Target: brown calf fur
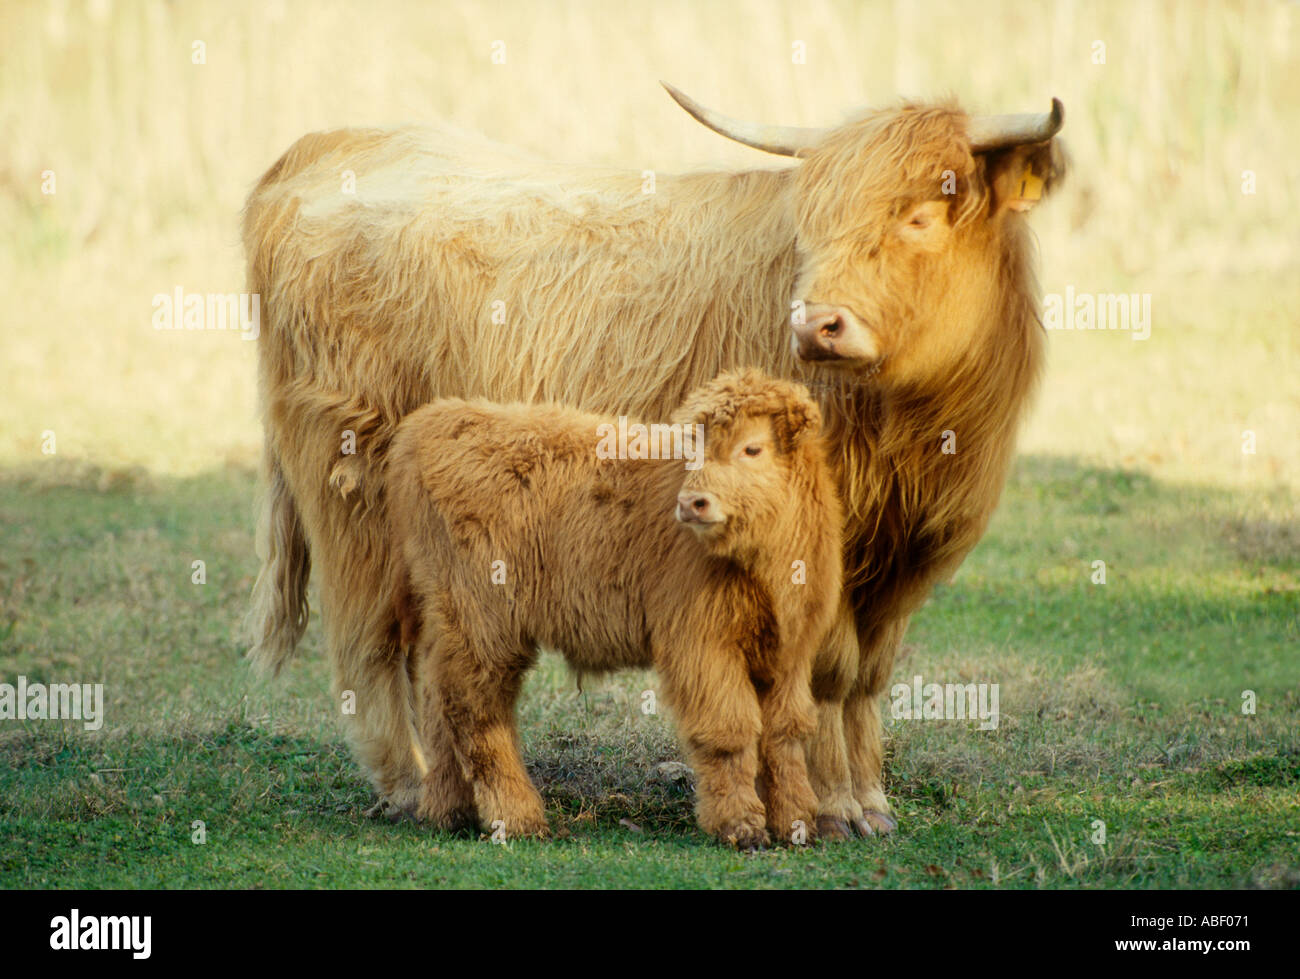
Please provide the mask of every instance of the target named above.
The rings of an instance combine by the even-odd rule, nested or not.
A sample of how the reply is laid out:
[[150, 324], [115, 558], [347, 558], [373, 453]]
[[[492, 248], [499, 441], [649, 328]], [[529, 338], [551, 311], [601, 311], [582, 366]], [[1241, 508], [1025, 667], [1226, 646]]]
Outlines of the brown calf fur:
[[697, 815], [702, 830], [746, 849], [814, 830], [818, 800], [809, 783], [801, 741], [815, 729], [816, 713], [810, 687], [813, 659], [839, 607], [842, 586], [841, 513], [820, 433], [820, 413], [804, 387], [749, 371], [722, 375], [689, 396], [672, 421], [704, 428], [704, 464], [689, 470], [681, 459], [598, 458], [599, 427], [616, 421], [562, 406], [439, 400], [414, 411], [398, 428], [387, 467], [395, 582], [403, 638], [413, 639], [418, 709], [427, 764], [418, 815], [446, 828], [472, 823], [513, 836], [541, 836], [547, 829], [542, 800], [525, 771], [514, 721], [515, 700], [540, 645], [562, 651], [573, 669], [586, 672], [655, 666], [698, 781]]

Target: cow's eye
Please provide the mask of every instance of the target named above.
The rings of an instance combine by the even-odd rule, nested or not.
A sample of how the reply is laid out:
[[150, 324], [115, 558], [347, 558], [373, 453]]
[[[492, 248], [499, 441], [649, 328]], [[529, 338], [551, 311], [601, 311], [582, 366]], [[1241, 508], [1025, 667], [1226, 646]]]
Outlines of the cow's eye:
[[924, 228], [928, 226], [929, 222], [928, 218], [923, 214], [916, 214], [909, 221], [910, 226], [914, 228]]
[[756, 457], [760, 455], [762, 451], [761, 445], [756, 444], [752, 444], [745, 447], [744, 451], [747, 456]]

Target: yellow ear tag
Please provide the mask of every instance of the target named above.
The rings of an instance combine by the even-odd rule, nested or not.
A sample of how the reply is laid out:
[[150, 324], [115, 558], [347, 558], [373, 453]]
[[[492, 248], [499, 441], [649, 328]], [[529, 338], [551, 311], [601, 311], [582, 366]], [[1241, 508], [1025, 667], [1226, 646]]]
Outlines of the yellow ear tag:
[[1027, 164], [1022, 171], [1019, 182], [1019, 189], [1016, 196], [1020, 201], [1035, 202], [1041, 199], [1045, 181], [1034, 173], [1032, 166]]
[[1011, 211], [1023, 213], [1032, 208], [1042, 197], [1045, 181], [1035, 174], [1031, 164], [1026, 163], [1017, 178], [1009, 180], [1009, 174], [1002, 179], [1011, 183], [1011, 189], [1005, 196], [1006, 207]]

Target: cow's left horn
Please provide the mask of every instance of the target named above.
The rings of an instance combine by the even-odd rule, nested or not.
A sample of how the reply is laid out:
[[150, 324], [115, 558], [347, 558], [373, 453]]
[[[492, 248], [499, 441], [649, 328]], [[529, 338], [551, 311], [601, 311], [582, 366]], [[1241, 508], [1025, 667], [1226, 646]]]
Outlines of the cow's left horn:
[[1064, 119], [1063, 102], [1053, 97], [1051, 111], [1044, 114], [1015, 114], [971, 117], [968, 128], [972, 152], [985, 152], [1024, 144], [1045, 142], [1055, 136], [1062, 127]]
[[769, 153], [792, 157], [818, 143], [829, 130], [814, 128], [772, 126], [736, 120], [706, 108], [667, 82], [660, 82], [674, 100], [694, 118], [710, 129], [727, 138]]

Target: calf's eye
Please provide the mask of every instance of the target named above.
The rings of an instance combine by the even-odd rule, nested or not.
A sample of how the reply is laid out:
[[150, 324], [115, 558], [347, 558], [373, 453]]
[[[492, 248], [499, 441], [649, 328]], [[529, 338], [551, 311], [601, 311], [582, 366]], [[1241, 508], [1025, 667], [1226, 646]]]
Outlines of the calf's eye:
[[744, 451], [747, 456], [754, 457], [759, 456], [762, 451], [762, 447], [758, 445], [750, 445], [745, 447]]

